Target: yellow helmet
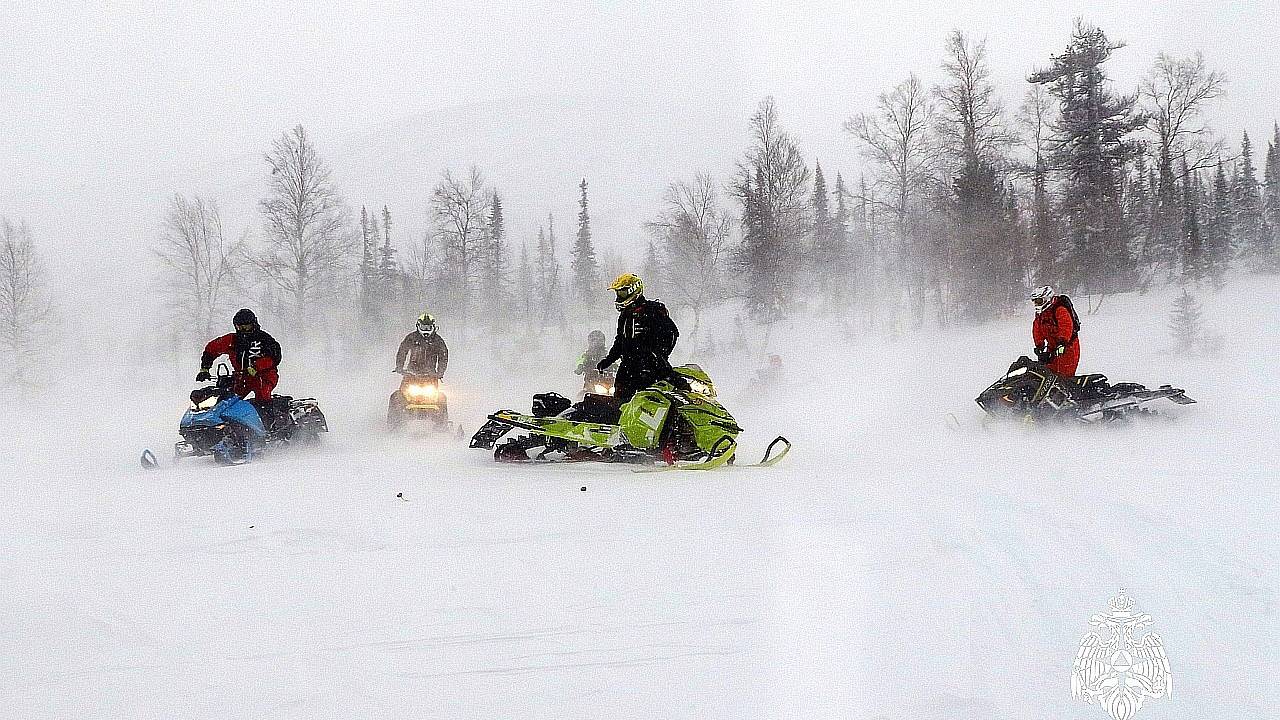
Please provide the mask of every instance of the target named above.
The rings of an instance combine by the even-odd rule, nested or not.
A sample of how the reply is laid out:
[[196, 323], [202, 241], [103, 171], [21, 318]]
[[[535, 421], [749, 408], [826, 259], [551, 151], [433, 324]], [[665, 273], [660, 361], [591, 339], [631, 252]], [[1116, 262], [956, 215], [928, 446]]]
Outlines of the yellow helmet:
[[631, 273], [624, 273], [616, 278], [608, 288], [616, 293], [615, 307], [620, 311], [634, 302], [643, 293], [643, 281], [637, 276]]

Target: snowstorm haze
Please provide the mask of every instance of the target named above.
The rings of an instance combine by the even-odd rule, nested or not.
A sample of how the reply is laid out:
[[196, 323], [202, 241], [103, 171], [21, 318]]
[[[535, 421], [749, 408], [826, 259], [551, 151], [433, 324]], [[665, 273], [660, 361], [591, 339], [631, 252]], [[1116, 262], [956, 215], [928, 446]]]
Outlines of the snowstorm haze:
[[668, 183], [703, 171], [727, 178], [747, 139], [746, 120], [761, 97], [772, 94], [806, 158], [856, 179], [863, 161], [841, 122], [873, 107], [877, 95], [914, 71], [928, 84], [938, 79], [942, 42], [952, 28], [987, 38], [993, 81], [1009, 108], [1019, 103], [1027, 76], [1062, 48], [1078, 15], [1128, 44], [1108, 66], [1119, 88], [1133, 87], [1158, 51], [1184, 55], [1197, 50], [1229, 77], [1228, 94], [1207, 113], [1214, 127], [1233, 139], [1243, 130], [1264, 139], [1280, 106], [1271, 84], [1280, 71], [1273, 48], [1280, 44], [1274, 7], [1264, 1], [1209, 5], [1199, 2], [1028, 3], [999, 1], [980, 3], [665, 3], [636, 8], [629, 3], [433, 4], [359, 7], [322, 3], [249, 9], [224, 3], [151, 4], [106, 8], [96, 3], [6, 4], [0, 22], [7, 30], [1, 49], [0, 101], [6, 109], [0, 153], [0, 215], [25, 219], [40, 247], [73, 249], [73, 255], [50, 252], [50, 262], [80, 287], [87, 303], [124, 292], [136, 300], [148, 273], [143, 264], [167, 200], [175, 191], [217, 198], [231, 233], [260, 230], [256, 204], [265, 187], [263, 154], [275, 136], [301, 122], [332, 165], [337, 186], [353, 206], [386, 204], [399, 216], [398, 242], [420, 239], [426, 227], [425, 196], [443, 168], [477, 164], [506, 196], [511, 239], [529, 242], [549, 211], [567, 229], [573, 220], [578, 178], [592, 181], [596, 246], [639, 260], [636, 240]]
[[0, 613], [0, 707], [5, 718], [849, 718], [918, 720], [1133, 717], [1244, 720], [1280, 705], [1279, 650], [1280, 552], [1276, 546], [1280, 364], [1280, 29], [1275, 1], [706, 2], [42, 3], [0, 2]]

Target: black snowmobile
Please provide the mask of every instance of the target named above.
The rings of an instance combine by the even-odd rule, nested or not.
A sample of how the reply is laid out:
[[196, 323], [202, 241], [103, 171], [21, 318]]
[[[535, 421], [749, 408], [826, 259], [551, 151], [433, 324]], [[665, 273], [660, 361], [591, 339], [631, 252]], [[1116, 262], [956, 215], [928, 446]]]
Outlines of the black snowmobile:
[[1138, 383], [1109, 383], [1103, 374], [1064, 376], [1054, 373], [1044, 364], [1024, 356], [1013, 363], [1006, 374], [976, 398], [977, 404], [991, 416], [1033, 422], [1052, 420], [1087, 423], [1107, 423], [1143, 414], [1154, 414], [1153, 410], [1143, 407], [1146, 403], [1165, 398], [1179, 405], [1193, 404], [1194, 400], [1186, 396], [1184, 390], [1167, 384], [1151, 390]]

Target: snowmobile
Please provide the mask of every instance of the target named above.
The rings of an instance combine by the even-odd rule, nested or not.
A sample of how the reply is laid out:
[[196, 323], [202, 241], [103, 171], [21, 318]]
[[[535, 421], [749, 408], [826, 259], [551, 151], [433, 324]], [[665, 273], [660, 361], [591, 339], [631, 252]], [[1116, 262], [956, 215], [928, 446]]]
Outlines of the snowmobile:
[[[665, 463], [668, 469], [714, 469], [734, 462], [740, 426], [718, 400], [711, 379], [697, 364], [675, 367], [672, 375], [635, 394], [630, 400], [620, 406], [612, 396], [589, 394], [576, 405], [554, 392], [534, 395], [532, 415], [504, 409], [488, 416], [488, 422], [475, 433], [469, 445], [473, 448], [494, 449], [495, 460], [502, 462], [563, 461], [591, 461], [645, 464]], [[790, 451], [790, 442], [780, 436], [770, 443], [759, 466], [770, 466], [780, 461]], [[495, 447], [496, 443], [514, 428], [526, 432]]]
[[1006, 374], [976, 398], [977, 404], [991, 416], [1034, 422], [1049, 420], [1088, 423], [1107, 423], [1144, 414], [1154, 414], [1153, 410], [1143, 407], [1146, 403], [1165, 398], [1179, 405], [1193, 404], [1194, 400], [1186, 396], [1184, 390], [1167, 384], [1151, 390], [1138, 383], [1109, 383], [1103, 374], [1064, 376], [1055, 373], [1042, 363], [1024, 356], [1013, 363]]
[[387, 420], [390, 427], [397, 428], [412, 420], [421, 420], [435, 431], [448, 431], [452, 427], [448, 417], [448, 398], [440, 387], [440, 379], [434, 376], [414, 374], [408, 371], [400, 371], [402, 378], [400, 386], [392, 395], [389, 401]]
[[[314, 443], [321, 432], [328, 432], [327, 423], [315, 399], [275, 395], [269, 401], [247, 400], [232, 392], [233, 376], [225, 366], [219, 366], [216, 380], [211, 384], [197, 388], [190, 393], [191, 406], [184, 414], [179, 424], [181, 439], [174, 446], [175, 461], [198, 456], [212, 456], [218, 464], [240, 464], [250, 461], [267, 447]], [[159, 465], [151, 450], [144, 450], [141, 461], [144, 468], [153, 469]]]

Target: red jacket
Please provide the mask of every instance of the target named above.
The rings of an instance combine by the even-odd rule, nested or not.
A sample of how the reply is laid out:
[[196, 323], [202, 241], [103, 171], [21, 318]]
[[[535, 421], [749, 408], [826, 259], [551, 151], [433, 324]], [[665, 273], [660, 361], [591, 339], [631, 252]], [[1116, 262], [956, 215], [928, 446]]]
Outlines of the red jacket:
[[1077, 329], [1073, 322], [1071, 312], [1056, 298], [1043, 310], [1037, 313], [1033, 322], [1033, 340], [1038, 351], [1046, 347], [1052, 353], [1060, 346], [1065, 346], [1064, 352], [1051, 358], [1047, 364], [1050, 370], [1061, 375], [1071, 376], [1075, 374], [1079, 362], [1080, 346]]
[[260, 374], [275, 376], [277, 366], [281, 358], [281, 350], [278, 342], [268, 334], [260, 329], [245, 334], [231, 333], [214, 339], [206, 345], [201, 361], [201, 368], [209, 368], [217, 357], [227, 355], [235, 371], [240, 372], [250, 363]]

